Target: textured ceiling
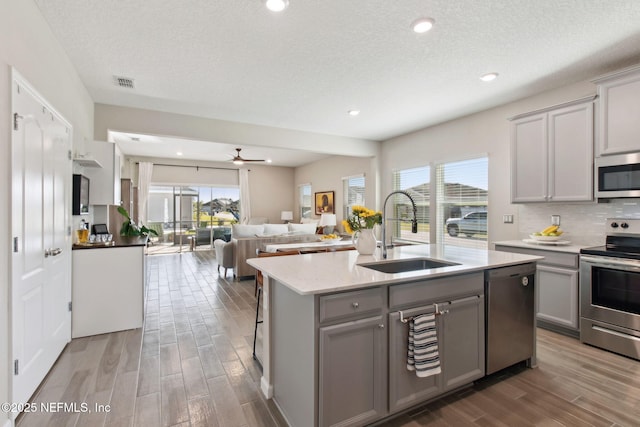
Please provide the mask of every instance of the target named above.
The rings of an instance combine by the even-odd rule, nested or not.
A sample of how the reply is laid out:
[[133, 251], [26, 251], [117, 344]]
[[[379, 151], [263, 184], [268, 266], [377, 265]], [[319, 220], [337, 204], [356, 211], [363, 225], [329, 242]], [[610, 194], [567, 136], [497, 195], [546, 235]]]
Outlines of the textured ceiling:
[[[265, 9], [262, 0], [35, 0], [96, 102], [195, 115], [233, 121], [374, 140], [385, 139], [566, 84], [581, 81], [640, 61], [640, 0], [510, 0], [490, 1], [468, 0], [290, 0], [290, 7], [278, 15]], [[431, 32], [416, 35], [409, 27], [412, 21], [426, 15], [437, 21]], [[124, 89], [114, 86], [113, 75], [135, 78], [135, 89]], [[479, 75], [496, 71], [500, 78], [490, 83], [480, 82]], [[349, 109], [362, 110], [357, 118], [347, 115]]]

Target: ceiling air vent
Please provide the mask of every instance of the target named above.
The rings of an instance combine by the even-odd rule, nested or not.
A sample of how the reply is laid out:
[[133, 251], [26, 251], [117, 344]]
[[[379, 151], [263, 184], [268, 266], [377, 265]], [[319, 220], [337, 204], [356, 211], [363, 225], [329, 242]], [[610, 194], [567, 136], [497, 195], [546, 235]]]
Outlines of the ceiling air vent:
[[132, 89], [134, 88], [134, 80], [131, 78], [119, 76], [114, 76], [114, 81], [117, 86], [125, 88]]

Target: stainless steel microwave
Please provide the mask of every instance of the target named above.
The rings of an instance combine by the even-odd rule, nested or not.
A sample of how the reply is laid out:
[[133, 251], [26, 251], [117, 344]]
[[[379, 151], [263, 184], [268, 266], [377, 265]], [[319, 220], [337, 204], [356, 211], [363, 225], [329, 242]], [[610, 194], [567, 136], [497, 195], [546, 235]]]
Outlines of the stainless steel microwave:
[[640, 153], [631, 153], [627, 154], [622, 154], [603, 156], [595, 159], [595, 178], [596, 198], [640, 198]]

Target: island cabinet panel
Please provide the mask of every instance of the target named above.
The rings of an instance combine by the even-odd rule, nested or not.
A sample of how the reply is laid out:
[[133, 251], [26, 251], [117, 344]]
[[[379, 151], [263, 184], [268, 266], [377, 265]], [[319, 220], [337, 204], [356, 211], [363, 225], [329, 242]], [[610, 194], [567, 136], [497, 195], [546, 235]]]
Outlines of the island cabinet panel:
[[[436, 324], [438, 347], [442, 373], [426, 377], [419, 378], [414, 371], [407, 369], [408, 340], [409, 324], [401, 321], [400, 311], [390, 312], [389, 317], [389, 406], [391, 414], [400, 411], [472, 382], [484, 376], [485, 368], [484, 311], [484, 298], [481, 290], [479, 294], [451, 301], [443, 300], [436, 301], [432, 304], [402, 311], [402, 318], [409, 319], [414, 316], [436, 313]], [[481, 287], [483, 286], [482, 278], [476, 276]]]
[[[389, 314], [389, 408], [391, 413], [397, 412], [439, 395], [442, 389], [442, 375], [437, 375], [421, 378], [417, 377], [416, 372], [407, 370], [408, 344], [409, 324], [401, 322], [400, 313], [396, 311]], [[403, 316], [409, 317], [434, 313], [435, 305], [427, 305], [403, 311]], [[441, 340], [442, 329], [438, 318], [438, 339]]]
[[389, 304], [390, 308], [398, 308], [411, 305], [415, 306], [422, 303], [430, 303], [448, 300], [451, 298], [473, 294], [482, 294], [484, 289], [484, 277], [482, 273], [467, 274], [412, 282], [404, 284], [394, 285], [389, 288]]
[[355, 426], [365, 425], [383, 417], [386, 413], [386, 368], [387, 364], [386, 331], [382, 316], [368, 318], [319, 328], [319, 425], [323, 427], [332, 426]]
[[363, 316], [369, 314], [374, 314], [381, 311], [383, 302], [382, 293], [380, 288], [375, 288], [358, 291], [348, 292], [320, 297], [320, 322], [324, 322]]
[[445, 392], [470, 383], [484, 376], [485, 368], [485, 354], [484, 295], [478, 295], [452, 301], [448, 304], [439, 304], [438, 309], [444, 313], [440, 317], [442, 333], [441, 344], [442, 374], [443, 378], [442, 385]]

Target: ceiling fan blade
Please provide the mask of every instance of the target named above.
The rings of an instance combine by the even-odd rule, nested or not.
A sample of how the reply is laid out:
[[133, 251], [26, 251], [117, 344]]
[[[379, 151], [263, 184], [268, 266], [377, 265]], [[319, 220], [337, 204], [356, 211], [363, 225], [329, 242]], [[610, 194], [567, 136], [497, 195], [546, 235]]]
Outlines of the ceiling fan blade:
[[247, 159], [243, 158], [240, 154], [241, 149], [240, 148], [236, 148], [237, 154], [232, 158], [232, 162], [263, 162], [266, 160], [262, 159]]

